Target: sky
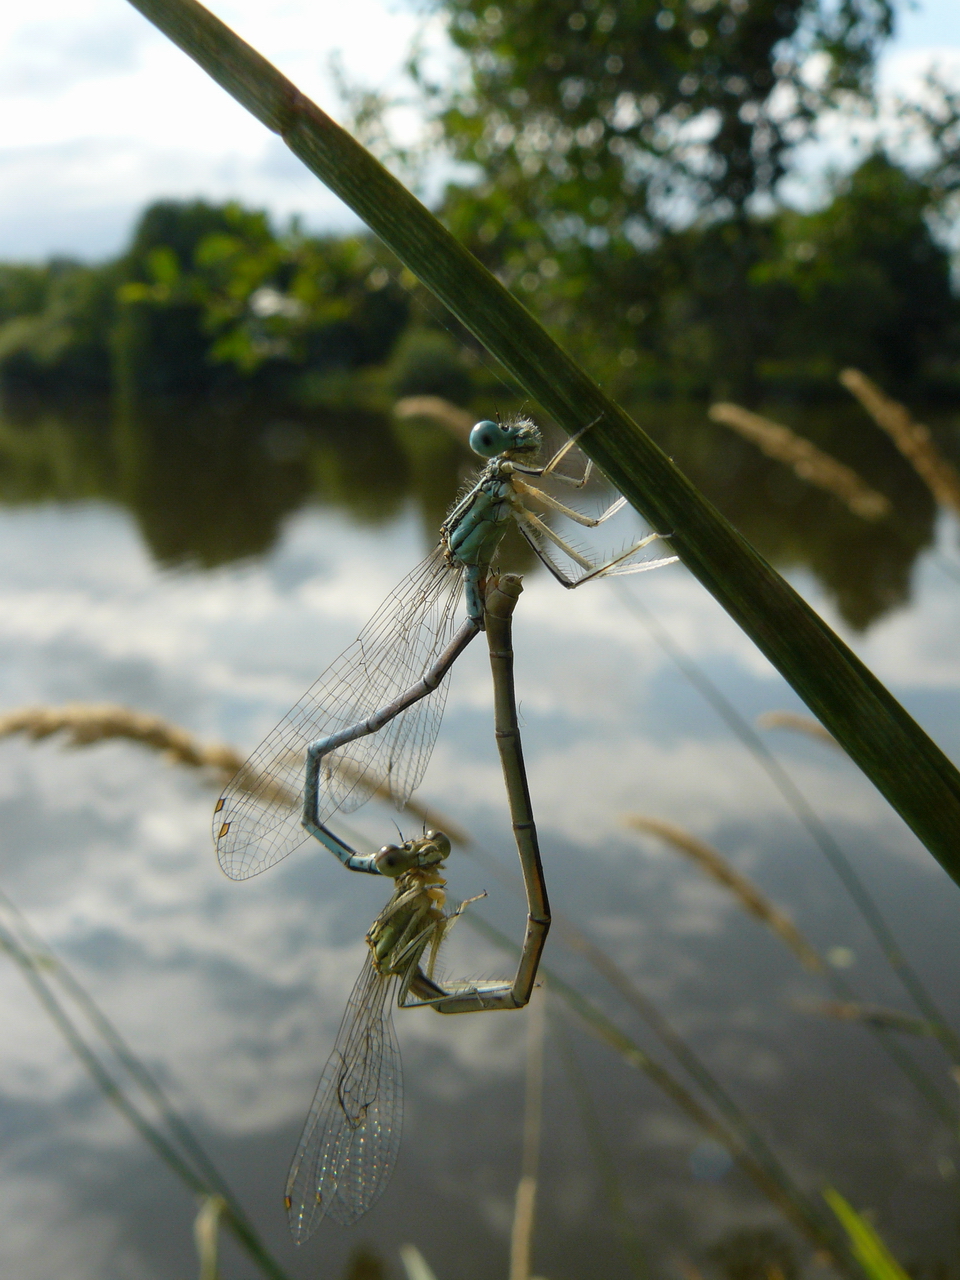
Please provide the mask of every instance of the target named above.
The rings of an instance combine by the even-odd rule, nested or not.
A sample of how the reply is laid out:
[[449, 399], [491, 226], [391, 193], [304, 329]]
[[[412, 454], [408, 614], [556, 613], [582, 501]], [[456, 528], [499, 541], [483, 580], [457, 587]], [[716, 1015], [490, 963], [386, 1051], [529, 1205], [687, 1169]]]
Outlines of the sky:
[[[234, 197], [284, 218], [298, 212], [312, 229], [341, 230], [357, 225], [352, 215], [263, 128], [123, 0], [36, 0], [30, 5], [7, 5], [0, 16], [0, 260], [39, 260], [57, 252], [92, 260], [119, 252], [140, 209], [160, 197], [223, 199]], [[328, 65], [332, 54], [338, 53], [351, 81], [388, 91], [402, 87], [402, 60], [419, 31], [441, 58], [444, 38], [438, 23], [428, 27], [403, 0], [352, 0], [351, 5], [319, 5], [313, 0], [278, 0], [267, 7], [253, 0], [224, 0], [215, 11], [335, 117], [340, 108]], [[887, 91], [907, 90], [933, 61], [960, 74], [960, 7], [955, 0], [921, 0], [912, 11], [901, 13], [898, 35], [884, 55], [881, 82]], [[823, 160], [842, 164], [849, 150], [843, 125], [836, 125], [836, 138], [811, 153], [794, 198], [812, 196]]]

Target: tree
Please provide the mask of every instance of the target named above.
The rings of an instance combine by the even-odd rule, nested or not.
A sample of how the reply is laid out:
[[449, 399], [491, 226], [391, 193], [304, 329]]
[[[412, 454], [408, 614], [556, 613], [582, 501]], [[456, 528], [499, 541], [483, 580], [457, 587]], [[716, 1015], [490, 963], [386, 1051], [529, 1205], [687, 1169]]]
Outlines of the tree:
[[767, 296], [771, 355], [826, 367], [831, 379], [847, 364], [867, 369], [889, 385], [903, 387], [915, 381], [946, 355], [955, 360], [958, 307], [951, 290], [949, 253], [933, 238], [928, 223], [932, 200], [930, 187], [877, 151], [841, 182], [829, 206], [813, 214], [782, 213], [775, 226], [776, 248], [754, 274], [752, 285]]
[[110, 362], [107, 338], [114, 314], [114, 299], [119, 274], [114, 263], [91, 267], [66, 259], [54, 259], [44, 265], [0, 264], [0, 375], [6, 383], [39, 390], [69, 383], [74, 390], [103, 391], [110, 386]]
[[703, 215], [740, 218], [755, 194], [772, 191], [783, 174], [789, 149], [806, 136], [818, 113], [848, 94], [869, 97], [875, 52], [892, 27], [892, 0], [622, 0], [525, 0], [493, 5], [484, 0], [442, 0], [453, 40], [465, 56], [469, 83], [449, 93], [434, 90], [439, 116], [457, 159], [479, 165], [487, 180], [478, 193], [490, 201], [489, 218], [479, 215], [475, 238], [491, 247], [519, 223], [520, 235], [530, 217], [557, 246], [577, 237], [598, 245], [621, 235], [640, 245], [660, 227]]
[[368, 237], [316, 238], [303, 235], [294, 223], [284, 234], [276, 234], [264, 213], [229, 204], [163, 202], [150, 207], [142, 217], [125, 260], [125, 281], [118, 293], [123, 310], [115, 344], [123, 365], [132, 366], [131, 377], [146, 391], [195, 391], [224, 380], [256, 375], [285, 377], [298, 368], [320, 373], [336, 369], [353, 369], [385, 360], [407, 318], [407, 300], [377, 260], [374, 244]]
[[[892, 27], [891, 0], [596, 0], [442, 0], [453, 40], [465, 58], [465, 80], [452, 90], [430, 85], [437, 117], [457, 160], [474, 165], [480, 179], [448, 187], [441, 214], [451, 227], [509, 285], [526, 293], [544, 318], [583, 345], [605, 332], [615, 338], [607, 359], [633, 350], [649, 365], [651, 318], [669, 309], [671, 325], [678, 332], [688, 311], [698, 313], [699, 330], [687, 330], [680, 342], [697, 348], [693, 381], [700, 383], [705, 360], [729, 394], [756, 395], [756, 365], [765, 319], [750, 281], [775, 241], [766, 224], [793, 147], [807, 137], [825, 108], [854, 98], [870, 102], [875, 54]], [[712, 293], [724, 312], [718, 326], [713, 305], [701, 305]]]
[[836, 389], [839, 371], [850, 364], [867, 370], [885, 385], [912, 396], [920, 383], [945, 385], [957, 363], [960, 309], [951, 289], [949, 254], [930, 230], [931, 189], [878, 151], [836, 184], [828, 204], [811, 214], [784, 209], [739, 224], [731, 219], [665, 232], [653, 250], [630, 254], [596, 254], [580, 300], [581, 319], [577, 331], [598, 349], [645, 353], [647, 364], [629, 364], [632, 384], [644, 375], [666, 381], [676, 390], [736, 398], [752, 387], [758, 397], [771, 391], [808, 392]]

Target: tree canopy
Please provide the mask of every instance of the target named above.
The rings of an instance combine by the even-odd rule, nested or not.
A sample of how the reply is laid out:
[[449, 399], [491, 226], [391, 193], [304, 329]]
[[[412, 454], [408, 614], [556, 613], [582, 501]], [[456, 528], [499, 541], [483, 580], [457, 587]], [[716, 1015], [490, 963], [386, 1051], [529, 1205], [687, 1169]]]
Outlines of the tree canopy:
[[[872, 104], [875, 57], [893, 25], [893, 0], [558, 0], [434, 0], [448, 17], [451, 36], [464, 57], [464, 75], [452, 86], [426, 86], [453, 156], [474, 169], [447, 189], [441, 213], [456, 234], [604, 374], [621, 363], [631, 385], [756, 398], [771, 380], [798, 386], [832, 381], [843, 363], [858, 363], [895, 387], [930, 376], [953, 379], [956, 365], [957, 307], [950, 288], [949, 257], [930, 232], [946, 169], [911, 175], [879, 148], [852, 175], [836, 178], [826, 206], [814, 215], [783, 208], [776, 195], [795, 148], [831, 107]], [[922, 121], [926, 138], [946, 154], [942, 137], [953, 140], [956, 112], [946, 98], [937, 122]]]
[[[457, 158], [481, 167], [488, 192], [513, 203], [514, 216], [535, 215], [549, 238], [561, 241], [574, 234], [600, 241], [624, 233], [640, 244], [652, 229], [706, 211], [721, 217], [740, 214], [755, 193], [772, 191], [785, 170], [787, 153], [805, 137], [819, 113], [848, 94], [869, 99], [876, 51], [892, 27], [892, 0], [618, 0], [516, 0], [496, 5], [483, 0], [441, 0], [452, 38], [466, 60], [467, 84], [435, 93], [439, 116]], [[492, 242], [507, 218], [494, 218], [478, 230]]]
[[288, 378], [291, 373], [356, 369], [385, 362], [408, 318], [408, 297], [378, 260], [376, 244], [368, 237], [307, 237], [295, 223], [279, 234], [263, 212], [228, 203], [162, 201], [149, 206], [138, 221], [125, 254], [97, 267], [55, 260], [44, 266], [0, 264], [0, 371], [6, 379], [36, 385], [72, 382], [107, 389], [118, 373], [148, 392], [194, 392], [226, 380]]

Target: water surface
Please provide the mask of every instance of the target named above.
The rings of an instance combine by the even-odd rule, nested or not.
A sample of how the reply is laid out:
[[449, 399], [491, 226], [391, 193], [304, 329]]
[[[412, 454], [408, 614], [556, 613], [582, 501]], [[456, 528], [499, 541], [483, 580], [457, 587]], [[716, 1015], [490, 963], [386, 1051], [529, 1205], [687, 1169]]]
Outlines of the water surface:
[[[1, 885], [72, 968], [177, 1099], [291, 1276], [341, 1277], [359, 1246], [371, 1248], [399, 1278], [398, 1245], [415, 1242], [442, 1280], [493, 1280], [506, 1274], [509, 1230], [520, 1160], [526, 1015], [441, 1018], [425, 1010], [397, 1014], [409, 1098], [399, 1165], [384, 1199], [353, 1229], [326, 1227], [300, 1251], [289, 1242], [280, 1201], [286, 1168], [385, 889], [373, 878], [350, 876], [323, 850], [304, 849], [261, 877], [236, 885], [220, 874], [208, 835], [215, 788], [128, 742], [78, 749], [0, 741]], [[568, 594], [513, 550], [526, 585], [514, 625], [524, 741], [552, 901], [608, 950], [687, 1037], [809, 1191], [829, 1181], [874, 1216], [905, 1263], [930, 1271], [957, 1258], [954, 1142], [862, 1027], [815, 1017], [802, 1004], [830, 993], [772, 936], [673, 852], [624, 828], [624, 814], [646, 813], [686, 827], [755, 879], [870, 1002], [913, 1011], [831, 870], [759, 766], [674, 666], [612, 582]], [[472, 463], [459, 445], [436, 430], [344, 413], [299, 414], [237, 404], [162, 407], [125, 416], [106, 406], [8, 406], [0, 440], [0, 707], [110, 701], [161, 715], [206, 739], [252, 749], [431, 545], [439, 519]], [[690, 410], [649, 410], [649, 422], [677, 459], [838, 630], [955, 760], [960, 754], [958, 533], [879, 433], [844, 412], [794, 413], [793, 423], [852, 464], [898, 504], [893, 524], [871, 528]], [[170, 1280], [194, 1273], [191, 1198], [102, 1100], [11, 967], [0, 969], [7, 1032], [0, 1060], [0, 1113], [6, 1137], [0, 1169], [0, 1260], [22, 1280]], [[567, 1035], [590, 1095], [572, 1080], [550, 1033], [535, 1271], [554, 1280], [632, 1275], [583, 1121], [592, 1109], [651, 1275], [675, 1275], [745, 1228], [770, 1227], [803, 1260], [808, 1252], [759, 1194], [653, 1086], [569, 1021]], [[956, 1022], [959, 892], [854, 766], [830, 747], [783, 731], [768, 740], [895, 923], [901, 946]], [[489, 677], [481, 641], [456, 666], [440, 741], [419, 797], [467, 827], [479, 847], [512, 866], [512, 849], [491, 725]], [[626, 583], [749, 721], [766, 709], [802, 709], [796, 697], [699, 585], [678, 565]], [[661, 1061], [669, 1057], [615, 993], [554, 935], [547, 960]], [[519, 939], [523, 910], [478, 859], [460, 853], [450, 861], [452, 897], [490, 893], [474, 910]], [[452, 976], [504, 973], [510, 962], [461, 922], [443, 959]], [[371, 803], [349, 825], [377, 845], [395, 836], [393, 811]], [[907, 1044], [952, 1103], [956, 1091], [944, 1060], [927, 1041]], [[618, 549], [644, 527], [628, 512], [595, 548]], [[224, 1277], [242, 1280], [254, 1269], [228, 1249]], [[606, 494], [591, 488], [581, 506], [598, 511]]]

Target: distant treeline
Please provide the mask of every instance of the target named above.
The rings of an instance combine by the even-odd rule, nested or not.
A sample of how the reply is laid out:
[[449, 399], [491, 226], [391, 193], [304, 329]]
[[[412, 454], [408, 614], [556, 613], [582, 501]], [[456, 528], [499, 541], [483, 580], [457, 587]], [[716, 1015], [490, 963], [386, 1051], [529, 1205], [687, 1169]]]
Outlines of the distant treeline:
[[[827, 207], [808, 215], [782, 209], [763, 217], [716, 219], [665, 234], [628, 252], [588, 250], [583, 262], [546, 260], [514, 283], [568, 345], [624, 398], [654, 394], [820, 395], [833, 390], [839, 368], [855, 364], [890, 388], [914, 394], [960, 395], [960, 302], [951, 284], [949, 256], [930, 231], [931, 193], [883, 154], [874, 154], [837, 187]], [[374, 240], [364, 237], [307, 236], [295, 224], [278, 233], [265, 214], [230, 204], [160, 202], [145, 210], [122, 257], [96, 266], [59, 258], [42, 265], [0, 264], [0, 377], [7, 389], [111, 391], [122, 385], [144, 394], [196, 394], [234, 384], [307, 400], [334, 379], [347, 395], [344, 374], [380, 385], [387, 395], [430, 391], [468, 402], [479, 365], [418, 301], [416, 281], [404, 279]], [[460, 235], [508, 278], [510, 269], [496, 260], [497, 229], [475, 221], [465, 192], [450, 190], [445, 213]]]
[[165, 201], [150, 206], [140, 218], [128, 249], [119, 259], [92, 266], [57, 258], [44, 265], [0, 265], [0, 370], [5, 383], [42, 389], [66, 384], [102, 392], [130, 378], [143, 393], [195, 393], [228, 381], [277, 383], [303, 371], [351, 370], [385, 361], [408, 320], [408, 298], [378, 263], [368, 243], [357, 237], [307, 237], [295, 225], [278, 236], [266, 216], [231, 203], [223, 206]]

